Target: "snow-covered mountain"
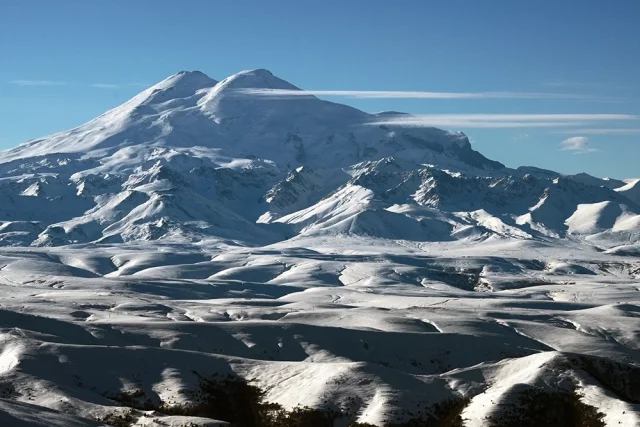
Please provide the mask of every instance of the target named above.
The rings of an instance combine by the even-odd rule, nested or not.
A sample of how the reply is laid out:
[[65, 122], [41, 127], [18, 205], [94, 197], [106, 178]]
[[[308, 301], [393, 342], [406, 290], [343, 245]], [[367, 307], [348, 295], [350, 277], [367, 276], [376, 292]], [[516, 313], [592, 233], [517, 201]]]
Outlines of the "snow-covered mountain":
[[570, 237], [589, 240], [593, 244], [608, 246], [640, 239], [640, 202], [637, 182], [600, 179], [584, 174], [569, 176], [534, 168], [509, 169], [473, 150], [465, 134], [432, 128], [373, 125], [382, 117], [401, 113], [369, 114], [344, 105], [324, 101], [310, 95], [262, 96], [254, 94], [261, 89], [301, 90], [264, 69], [241, 72], [218, 82], [199, 72], [180, 72], [149, 88], [122, 105], [77, 128], [32, 141], [0, 154], [0, 244], [7, 245], [57, 246], [75, 243], [170, 239], [195, 241], [214, 238], [239, 244], [258, 245], [284, 240], [298, 235], [351, 234], [415, 241], [482, 240], [489, 238], [549, 239]]
[[[640, 180], [598, 179], [586, 174], [566, 175], [530, 166], [510, 169], [473, 151], [465, 134], [437, 129], [375, 125], [395, 112], [371, 114], [309, 96], [258, 96], [262, 89], [300, 90], [264, 70], [245, 71], [218, 82], [198, 72], [179, 72], [89, 123], [0, 153], [0, 359], [0, 426], [228, 426], [357, 426], [628, 426], [640, 426], [640, 293]], [[234, 389], [230, 379], [249, 382], [255, 389]], [[273, 422], [255, 422], [257, 413]]]

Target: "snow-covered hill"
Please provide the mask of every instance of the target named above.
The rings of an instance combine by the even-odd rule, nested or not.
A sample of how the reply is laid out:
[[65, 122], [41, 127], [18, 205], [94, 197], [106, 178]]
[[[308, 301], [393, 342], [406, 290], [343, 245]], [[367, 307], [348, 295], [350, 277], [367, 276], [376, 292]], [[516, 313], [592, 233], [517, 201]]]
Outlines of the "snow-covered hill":
[[[640, 181], [563, 174], [530, 166], [510, 169], [475, 152], [464, 134], [440, 129], [374, 125], [382, 117], [401, 113], [370, 114], [310, 96], [257, 96], [261, 89], [301, 90], [263, 70], [244, 71], [218, 82], [197, 71], [174, 74], [121, 106], [75, 129], [30, 141], [0, 155], [0, 426], [223, 426], [230, 420], [240, 426], [385, 426], [538, 426], [640, 426]], [[248, 382], [261, 390], [229, 395], [229, 378]], [[271, 423], [245, 422], [242, 417], [259, 414], [266, 410]]]
[[[299, 234], [354, 234], [419, 241], [488, 238], [494, 236], [534, 239], [574, 237], [584, 239], [596, 234], [599, 245], [609, 246], [638, 239], [638, 214], [640, 210], [635, 181], [604, 180], [584, 174], [569, 176], [533, 168], [510, 169], [475, 152], [464, 134], [436, 129], [373, 125], [384, 113], [373, 115], [311, 96], [259, 96], [253, 93], [262, 89], [301, 90], [266, 70], [244, 71], [217, 82], [200, 72], [179, 72], [136, 96], [128, 102], [75, 129], [28, 142], [0, 154], [0, 244], [54, 246], [76, 243], [171, 239], [201, 240], [214, 238], [245, 245], [258, 245], [287, 239]], [[599, 210], [579, 207], [606, 202], [619, 207], [617, 217], [602, 221]], [[598, 227], [572, 226], [577, 217]]]

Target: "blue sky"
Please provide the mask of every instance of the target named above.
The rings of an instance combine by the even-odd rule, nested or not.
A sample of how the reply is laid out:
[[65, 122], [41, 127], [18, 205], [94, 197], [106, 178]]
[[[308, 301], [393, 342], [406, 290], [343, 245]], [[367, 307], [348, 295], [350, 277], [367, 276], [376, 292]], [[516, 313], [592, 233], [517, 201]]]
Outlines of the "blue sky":
[[[310, 2], [293, 0], [176, 1], [160, 0], [63, 0], [24, 0], [0, 3], [0, 149], [9, 148], [28, 139], [76, 126], [127, 100], [144, 88], [180, 70], [200, 70], [218, 80], [243, 69], [264, 68], [305, 90], [344, 91], [340, 97], [325, 97], [369, 111], [398, 110], [420, 115], [419, 120], [466, 132], [480, 152], [509, 166], [533, 165], [569, 173], [584, 171], [599, 176], [640, 177], [640, 30], [637, 23], [640, 12], [640, 1], [553, 0], [539, 1], [486, 0], [444, 1], [407, 0], [400, 2], [368, 0]], [[441, 96], [407, 99], [400, 94], [379, 94], [366, 98], [351, 91], [392, 91], [465, 93], [469, 99]]]

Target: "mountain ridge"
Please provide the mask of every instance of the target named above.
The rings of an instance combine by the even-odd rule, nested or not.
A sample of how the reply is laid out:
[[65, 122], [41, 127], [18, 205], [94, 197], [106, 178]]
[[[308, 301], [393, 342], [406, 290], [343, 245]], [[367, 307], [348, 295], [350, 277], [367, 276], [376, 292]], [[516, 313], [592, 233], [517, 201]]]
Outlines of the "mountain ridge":
[[[253, 96], [243, 88], [303, 90], [262, 69], [241, 71], [219, 82], [196, 70], [176, 73], [115, 108], [76, 128], [31, 141], [0, 154], [0, 245], [61, 245], [77, 243], [170, 239], [230, 239], [238, 244], [262, 244], [310, 234], [363, 234], [375, 237], [430, 241], [455, 239], [480, 240], [490, 238], [541, 239], [567, 238], [594, 239], [608, 248], [624, 241], [638, 241], [640, 206], [637, 181], [602, 179], [585, 174], [565, 175], [533, 167], [509, 168], [474, 151], [466, 134], [438, 129], [369, 124], [374, 118], [399, 112], [371, 114], [312, 96]], [[605, 210], [589, 205], [610, 203]]]

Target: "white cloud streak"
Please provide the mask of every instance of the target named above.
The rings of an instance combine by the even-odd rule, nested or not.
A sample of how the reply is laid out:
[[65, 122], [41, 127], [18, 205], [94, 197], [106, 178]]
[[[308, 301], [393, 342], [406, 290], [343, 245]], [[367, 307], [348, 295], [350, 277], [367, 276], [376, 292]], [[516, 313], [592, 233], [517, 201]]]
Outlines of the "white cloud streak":
[[471, 128], [523, 128], [588, 126], [591, 122], [602, 122], [632, 120], [639, 120], [640, 116], [621, 114], [461, 114], [455, 115], [432, 114], [428, 115], [400, 115], [381, 118], [367, 124], [374, 125], [393, 125], [419, 127]]
[[64, 82], [51, 81], [46, 80], [13, 80], [8, 83], [19, 86], [63, 86], [68, 84]]
[[[71, 83], [64, 82], [45, 80], [13, 80], [6, 83], [18, 86], [25, 86], [23, 87], [32, 86], [67, 86]], [[121, 88], [125, 86], [138, 87], [146, 87], [150, 86], [149, 84], [140, 82], [132, 82], [134, 83], [123, 84], [101, 83], [86, 84], [86, 86], [95, 88], [108, 89], [117, 89]]]
[[587, 147], [589, 139], [583, 136], [575, 136], [566, 139], [560, 143], [561, 150], [565, 151], [569, 151], [573, 152], [577, 154], [581, 154], [599, 151], [598, 149]]
[[120, 85], [116, 84], [97, 83], [95, 84], [91, 84], [90, 86], [95, 88], [110, 89], [116, 89], [120, 88]]
[[580, 82], [558, 81], [549, 81], [551, 82], [546, 82], [542, 84], [543, 86], [552, 87], [589, 87], [598, 86], [601, 84], [589, 82]]
[[513, 138], [514, 141], [516, 141], [520, 142], [528, 140], [530, 138], [530, 134], [526, 133], [518, 133], [520, 134], [516, 134]]
[[552, 133], [561, 134], [575, 134], [598, 135], [640, 135], [640, 128], [588, 128], [586, 129], [577, 129], [557, 131]]
[[330, 96], [364, 99], [581, 99], [595, 99], [589, 95], [573, 94], [547, 93], [509, 92], [435, 92], [413, 91], [368, 91], [346, 90], [296, 90], [274, 89], [248, 88], [236, 89], [236, 94], [247, 96], [270, 97], [280, 97], [285, 98], [289, 97], [310, 96]]

